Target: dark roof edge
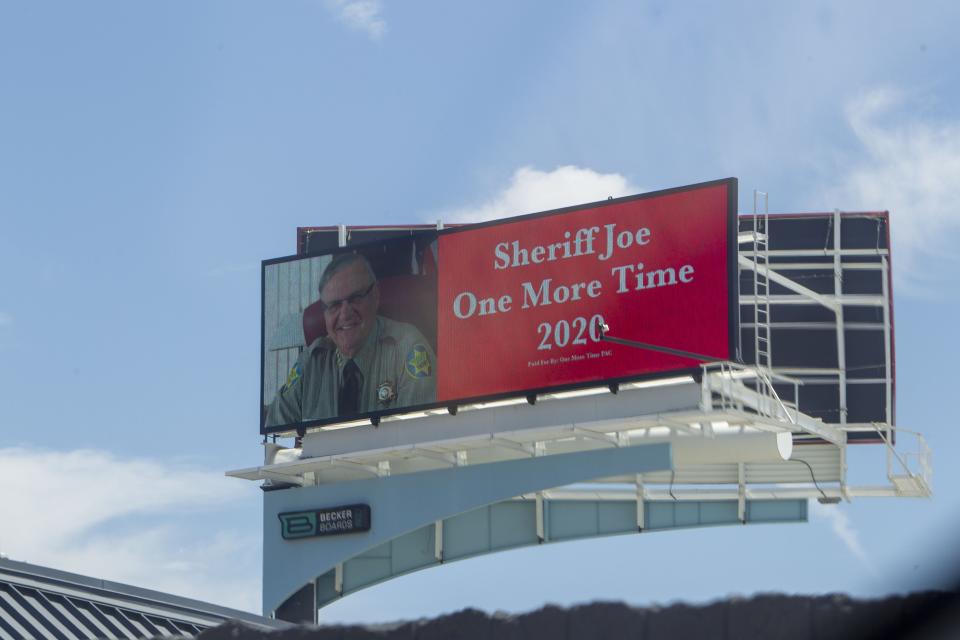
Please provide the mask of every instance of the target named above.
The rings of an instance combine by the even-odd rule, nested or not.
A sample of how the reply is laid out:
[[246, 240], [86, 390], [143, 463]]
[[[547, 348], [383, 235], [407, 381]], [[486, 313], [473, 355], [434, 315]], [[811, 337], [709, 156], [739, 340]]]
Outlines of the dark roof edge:
[[217, 618], [238, 620], [257, 626], [277, 629], [290, 627], [289, 623], [265, 617], [252, 613], [180, 596], [121, 583], [100, 579], [0, 557], [0, 582], [7, 576], [31, 579], [49, 584], [51, 588], [62, 587], [80, 588], [89, 592], [92, 597], [121, 597], [129, 600], [131, 605], [142, 604], [157, 605], [187, 614], [209, 615]]

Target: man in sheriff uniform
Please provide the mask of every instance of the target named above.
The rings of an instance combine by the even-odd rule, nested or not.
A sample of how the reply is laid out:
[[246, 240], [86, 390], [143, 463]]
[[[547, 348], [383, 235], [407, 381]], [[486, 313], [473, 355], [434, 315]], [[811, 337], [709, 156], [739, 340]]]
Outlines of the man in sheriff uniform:
[[359, 254], [340, 254], [331, 261], [321, 277], [319, 288], [327, 335], [315, 340], [300, 356], [268, 410], [266, 426], [283, 425], [338, 416], [344, 417], [381, 410], [436, 402], [435, 355], [427, 341], [416, 327], [377, 315], [379, 304], [379, 285], [368, 261]]

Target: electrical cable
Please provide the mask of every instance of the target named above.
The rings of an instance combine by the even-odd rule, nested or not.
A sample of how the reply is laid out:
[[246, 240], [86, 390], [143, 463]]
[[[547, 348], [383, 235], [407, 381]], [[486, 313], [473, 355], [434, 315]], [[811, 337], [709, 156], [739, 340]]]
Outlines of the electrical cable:
[[827, 495], [822, 489], [817, 482], [811, 465], [805, 460], [798, 458], [791, 458], [792, 461], [800, 462], [806, 465], [809, 470], [812, 480], [816, 488], [822, 495], [824, 499], [828, 499]]

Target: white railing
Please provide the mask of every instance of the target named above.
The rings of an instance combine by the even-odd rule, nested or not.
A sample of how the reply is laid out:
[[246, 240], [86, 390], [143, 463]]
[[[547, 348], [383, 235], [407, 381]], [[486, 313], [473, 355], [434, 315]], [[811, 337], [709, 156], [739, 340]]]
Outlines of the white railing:
[[[743, 411], [747, 406], [764, 418], [797, 424], [799, 420], [798, 404], [800, 380], [761, 368], [747, 366], [728, 361], [702, 364], [701, 390], [703, 410]], [[774, 381], [793, 386], [793, 401], [784, 401], [774, 387]], [[754, 381], [753, 390], [744, 381]]]
[[[931, 494], [932, 484], [932, 478], [931, 449], [923, 436], [918, 432], [898, 427], [893, 429], [886, 425], [881, 425], [874, 423], [874, 427], [887, 448], [887, 476], [895, 485], [897, 479], [907, 478], [920, 483], [922, 488], [927, 495]], [[901, 437], [901, 446], [903, 437], [912, 437], [916, 446], [914, 450], [904, 451], [898, 451], [891, 438], [891, 432]]]

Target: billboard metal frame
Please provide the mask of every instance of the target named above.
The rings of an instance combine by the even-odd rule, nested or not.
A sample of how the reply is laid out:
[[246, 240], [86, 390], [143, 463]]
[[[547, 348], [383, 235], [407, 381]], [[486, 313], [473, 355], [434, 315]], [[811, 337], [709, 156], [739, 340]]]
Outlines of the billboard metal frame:
[[[772, 216], [734, 217], [728, 248], [736, 283], [732, 284], [731, 356], [751, 361], [749, 330], [758, 326], [739, 314], [762, 302], [775, 309], [765, 320], [770, 330], [831, 330], [825, 340], [843, 354], [846, 332], [868, 329], [884, 335], [883, 379], [850, 378], [856, 383], [884, 384], [882, 418], [862, 418], [807, 403], [811, 390], [827, 376], [844, 385], [853, 362], [839, 359], [827, 368], [816, 362], [766, 361], [708, 363], [694, 369], [535, 390], [460, 402], [453, 410], [444, 403], [397, 412], [347, 420], [326, 428], [314, 428], [292, 449], [265, 441], [263, 465], [227, 472], [232, 477], [264, 482], [264, 609], [282, 619], [303, 593], [316, 622], [316, 610], [331, 601], [382, 580], [447, 561], [523, 545], [658, 529], [661, 515], [669, 515], [665, 527], [806, 520], [806, 499], [828, 504], [868, 497], [920, 498], [932, 495], [930, 449], [921, 434], [894, 425], [893, 313], [890, 277], [889, 228], [886, 213], [828, 214]], [[339, 506], [366, 503], [377, 515], [369, 532], [292, 541], [281, 538], [277, 513]], [[820, 249], [769, 246], [768, 224], [793, 218], [827, 220], [830, 244]], [[883, 444], [887, 482], [875, 485], [848, 485], [847, 448], [856, 442]], [[858, 217], [877, 218], [886, 226], [869, 247], [845, 246], [840, 230]], [[777, 318], [777, 307], [831, 310], [836, 320]], [[878, 273], [870, 292], [839, 282], [847, 270]], [[877, 319], [844, 323], [845, 307], [876, 308]], [[770, 281], [762, 291], [740, 279], [759, 273]], [[596, 203], [525, 216], [529, 218], [600, 205]], [[318, 230], [339, 233], [339, 244], [346, 244], [346, 226]], [[773, 233], [771, 237], [799, 241], [796, 233]], [[772, 518], [756, 517], [755, 506], [771, 510]], [[375, 245], [361, 242], [340, 251]], [[390, 234], [391, 228], [365, 228]], [[803, 276], [814, 271], [816, 282]]]
[[[662, 190], [600, 201], [467, 225], [441, 229], [432, 232], [436, 237], [467, 232], [477, 229], [592, 209], [600, 209], [608, 206], [655, 198], [722, 185], [727, 187], [726, 208], [727, 312], [728, 354], [730, 360], [740, 362], [738, 234], [738, 183], [736, 178], [727, 178]], [[307, 429], [342, 423], [368, 422], [377, 425], [386, 416], [443, 409], [454, 415], [460, 405], [494, 402], [514, 398], [526, 398], [533, 405], [540, 394], [571, 391], [606, 385], [614, 390], [621, 384], [687, 375], [699, 375], [700, 367], [694, 366], [621, 377], [599, 379], [569, 384], [525, 389], [496, 394], [459, 398], [454, 401], [429, 403], [363, 413], [348, 418], [338, 417], [311, 420], [266, 428], [261, 420], [260, 433], [264, 436], [294, 433], [302, 436]], [[265, 313], [266, 268], [271, 265], [317, 257], [297, 254], [262, 261], [261, 269], [260, 410], [264, 407], [264, 383], [266, 334], [262, 319]], [[385, 241], [373, 241], [344, 246], [324, 255], [337, 255], [375, 246]], [[441, 263], [437, 269], [444, 269]]]

